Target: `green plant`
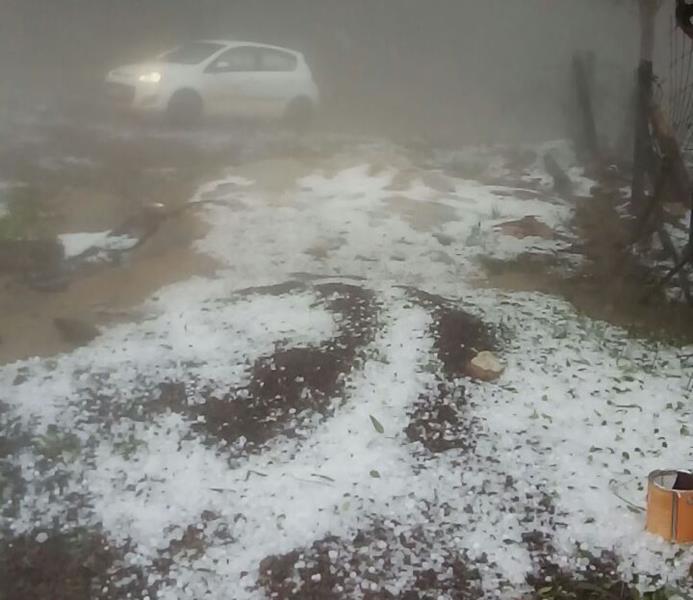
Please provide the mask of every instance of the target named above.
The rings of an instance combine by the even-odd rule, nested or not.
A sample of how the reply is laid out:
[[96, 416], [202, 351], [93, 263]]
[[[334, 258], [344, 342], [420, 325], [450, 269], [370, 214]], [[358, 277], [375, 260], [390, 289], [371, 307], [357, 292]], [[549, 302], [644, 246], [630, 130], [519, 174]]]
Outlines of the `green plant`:
[[11, 191], [6, 193], [7, 198], [3, 198], [6, 207], [7, 213], [0, 217], [0, 240], [19, 240], [31, 238], [36, 234], [36, 229], [39, 219], [40, 213], [38, 204], [30, 188], [16, 188]]

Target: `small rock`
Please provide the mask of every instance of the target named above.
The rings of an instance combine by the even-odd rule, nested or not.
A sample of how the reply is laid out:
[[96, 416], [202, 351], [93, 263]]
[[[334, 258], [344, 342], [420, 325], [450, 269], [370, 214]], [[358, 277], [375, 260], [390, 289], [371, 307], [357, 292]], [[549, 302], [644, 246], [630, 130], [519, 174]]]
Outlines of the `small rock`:
[[506, 368], [498, 361], [494, 354], [488, 351], [485, 351], [478, 354], [475, 358], [471, 360], [467, 368], [467, 374], [471, 377], [483, 381], [493, 381], [499, 378]]
[[95, 325], [78, 319], [64, 318], [55, 318], [53, 321], [54, 325], [65, 341], [71, 344], [82, 345], [87, 344], [100, 335], [100, 331]]

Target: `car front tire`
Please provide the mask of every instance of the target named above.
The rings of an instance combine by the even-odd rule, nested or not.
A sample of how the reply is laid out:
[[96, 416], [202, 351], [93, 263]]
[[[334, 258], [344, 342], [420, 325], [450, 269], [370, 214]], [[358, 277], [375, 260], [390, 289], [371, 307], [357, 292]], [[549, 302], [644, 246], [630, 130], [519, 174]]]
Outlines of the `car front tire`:
[[171, 97], [167, 105], [166, 116], [169, 123], [179, 126], [187, 126], [195, 124], [202, 118], [203, 110], [203, 102], [201, 97], [196, 91], [188, 89], [183, 89], [175, 92]]

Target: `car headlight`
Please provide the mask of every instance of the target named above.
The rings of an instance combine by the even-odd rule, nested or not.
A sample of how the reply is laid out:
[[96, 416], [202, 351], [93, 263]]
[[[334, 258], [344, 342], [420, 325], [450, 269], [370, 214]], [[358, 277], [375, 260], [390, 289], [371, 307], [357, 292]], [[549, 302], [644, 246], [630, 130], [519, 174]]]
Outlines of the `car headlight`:
[[148, 73], [141, 74], [138, 78], [139, 81], [145, 83], [159, 83], [162, 77], [160, 72], [150, 72]]

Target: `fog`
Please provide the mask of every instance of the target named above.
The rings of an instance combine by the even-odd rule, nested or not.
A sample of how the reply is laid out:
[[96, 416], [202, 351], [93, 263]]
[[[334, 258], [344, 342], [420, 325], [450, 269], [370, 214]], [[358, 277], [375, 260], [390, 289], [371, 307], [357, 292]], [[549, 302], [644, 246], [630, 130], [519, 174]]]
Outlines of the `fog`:
[[24, 104], [29, 97], [46, 103], [78, 101], [86, 89], [97, 90], [107, 68], [145, 58], [189, 38], [228, 37], [284, 45], [304, 51], [319, 83], [330, 122], [342, 128], [413, 135], [484, 140], [539, 139], [565, 134], [565, 107], [571, 100], [570, 60], [575, 51], [594, 51], [601, 85], [599, 99], [605, 107], [618, 100], [632, 83], [638, 45], [637, 9], [628, 2], [587, 0], [350, 0], [238, 0], [234, 1], [130, 0], [3, 0], [0, 24], [0, 67], [3, 73], [2, 96]]
[[641, 50], [641, 21], [636, 0], [0, 0], [0, 600], [494, 600], [591, 598], [633, 600], [693, 598], [692, 549], [693, 509], [691, 422], [693, 390], [693, 216], [690, 211], [693, 122], [693, 42], [672, 27], [673, 0], [659, 14], [651, 103]]

